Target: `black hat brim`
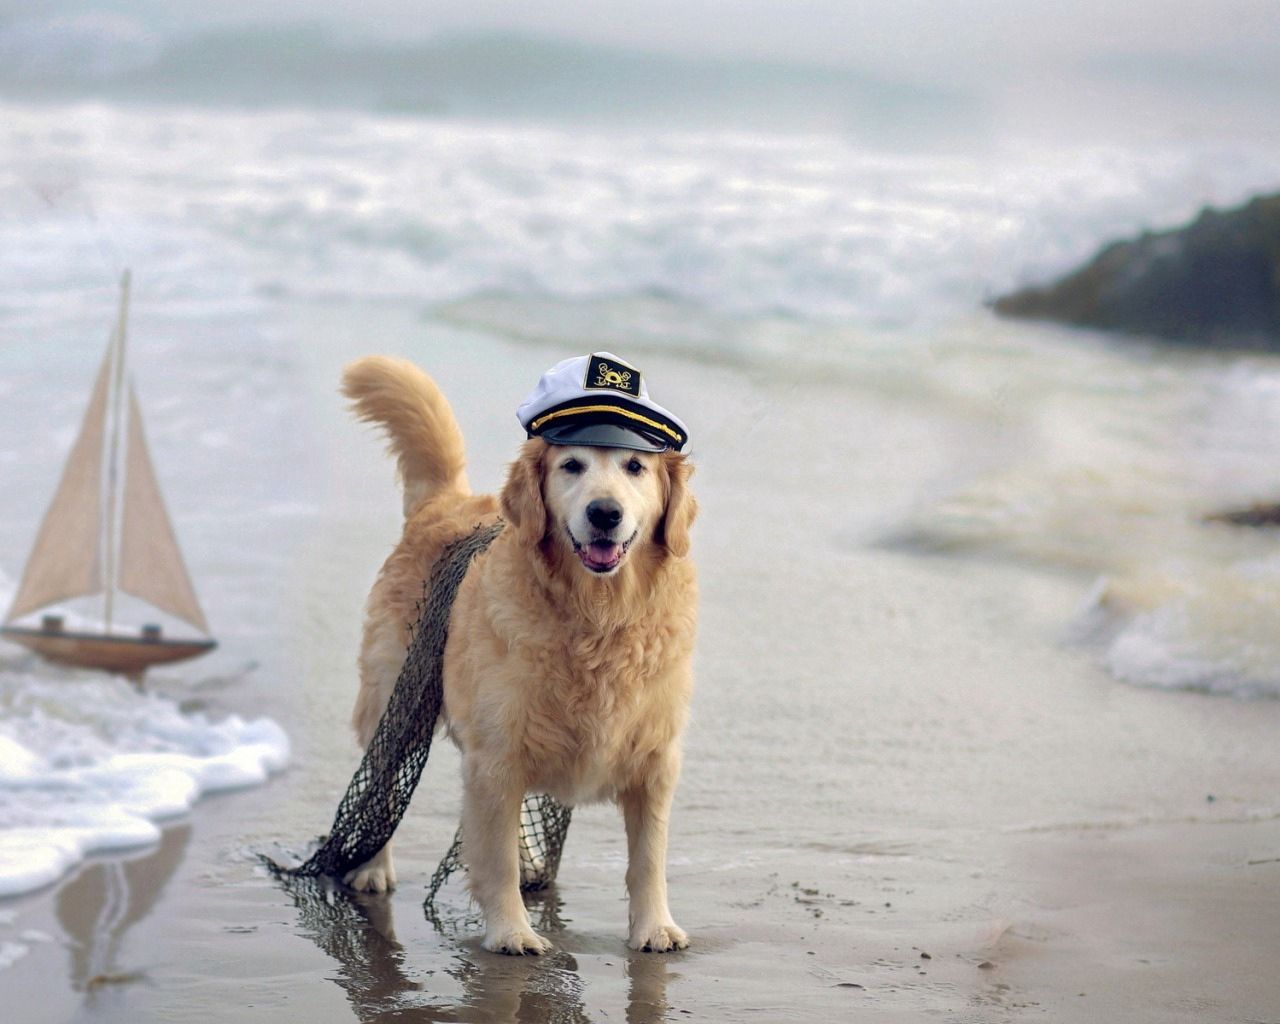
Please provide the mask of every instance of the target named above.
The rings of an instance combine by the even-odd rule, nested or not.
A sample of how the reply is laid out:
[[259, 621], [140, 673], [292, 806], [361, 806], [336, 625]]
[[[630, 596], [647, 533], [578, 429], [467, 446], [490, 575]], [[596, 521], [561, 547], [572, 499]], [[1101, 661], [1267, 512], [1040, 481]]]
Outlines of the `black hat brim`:
[[[594, 444], [599, 446], [629, 448], [642, 451], [681, 450], [686, 441], [683, 425], [658, 408], [651, 405], [641, 405], [629, 399], [603, 394], [574, 399], [536, 415], [526, 428], [530, 436], [541, 436], [553, 444]], [[585, 440], [586, 434], [577, 432], [585, 428], [599, 426], [616, 428], [611, 431], [592, 432], [597, 441]]]
[[670, 445], [638, 430], [609, 423], [598, 422], [589, 424], [573, 423], [549, 427], [540, 432], [539, 436], [549, 443], [559, 445], [577, 445], [625, 449], [649, 452], [659, 452], [669, 449]]

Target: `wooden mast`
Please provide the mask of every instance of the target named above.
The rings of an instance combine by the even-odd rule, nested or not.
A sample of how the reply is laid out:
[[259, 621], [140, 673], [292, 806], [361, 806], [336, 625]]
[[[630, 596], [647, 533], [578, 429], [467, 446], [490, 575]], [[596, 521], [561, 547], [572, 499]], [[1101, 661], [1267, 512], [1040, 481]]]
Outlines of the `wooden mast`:
[[112, 394], [110, 405], [110, 447], [108, 459], [107, 494], [105, 513], [105, 632], [109, 635], [112, 629], [114, 595], [116, 587], [118, 545], [116, 523], [119, 483], [119, 459], [127, 321], [130, 294], [131, 274], [127, 268], [121, 278], [121, 295], [117, 326], [113, 342]]

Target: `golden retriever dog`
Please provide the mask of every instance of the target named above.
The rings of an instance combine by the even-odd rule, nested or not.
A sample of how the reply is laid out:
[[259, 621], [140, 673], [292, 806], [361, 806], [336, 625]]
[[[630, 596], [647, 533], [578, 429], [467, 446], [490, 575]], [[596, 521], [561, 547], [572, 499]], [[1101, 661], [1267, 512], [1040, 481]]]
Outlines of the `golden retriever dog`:
[[[498, 498], [471, 493], [465, 474], [463, 440], [452, 410], [433, 381], [409, 362], [370, 356], [346, 368], [342, 386], [358, 418], [384, 428], [403, 483], [403, 537], [381, 569], [368, 599], [353, 724], [362, 747], [370, 742], [401, 670], [425, 582], [443, 546], [500, 516], [508, 524], [492, 545], [471, 564], [452, 609], [444, 660], [444, 713], [448, 734], [461, 750], [464, 792], [461, 828], [471, 891], [485, 915], [484, 949], [511, 954], [540, 954], [551, 945], [533, 930], [519, 890], [519, 811], [525, 794], [544, 791], [567, 805], [614, 799], [621, 807], [628, 843], [629, 947], [660, 952], [687, 947], [688, 939], [669, 912], [665, 868], [669, 813], [680, 767], [680, 739], [691, 697], [697, 578], [688, 555], [696, 505], [687, 487], [692, 468], [683, 454], [551, 444], [537, 437], [525, 441]], [[356, 890], [381, 892], [395, 886], [390, 844], [344, 879]]]

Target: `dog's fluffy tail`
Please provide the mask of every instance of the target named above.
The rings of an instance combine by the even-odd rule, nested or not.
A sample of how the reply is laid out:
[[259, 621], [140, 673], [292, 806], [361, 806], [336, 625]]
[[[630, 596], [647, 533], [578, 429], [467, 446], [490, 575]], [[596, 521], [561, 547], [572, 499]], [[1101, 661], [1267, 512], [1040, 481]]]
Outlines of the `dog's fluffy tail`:
[[468, 494], [462, 434], [450, 406], [434, 382], [416, 366], [407, 361], [384, 356], [370, 356], [347, 366], [342, 379], [342, 390], [360, 420], [380, 426], [388, 436], [390, 453], [396, 458], [403, 489], [404, 514], [407, 519], [421, 503], [446, 489]]

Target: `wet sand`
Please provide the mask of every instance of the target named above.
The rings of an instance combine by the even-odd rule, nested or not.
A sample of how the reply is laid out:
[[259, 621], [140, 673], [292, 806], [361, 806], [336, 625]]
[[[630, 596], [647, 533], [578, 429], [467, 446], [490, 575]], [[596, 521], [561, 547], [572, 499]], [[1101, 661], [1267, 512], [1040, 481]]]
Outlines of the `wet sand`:
[[[274, 716], [295, 743], [291, 769], [262, 788], [205, 800], [152, 851], [92, 862], [53, 889], [0, 904], [0, 943], [20, 939], [30, 951], [0, 975], [0, 995], [14, 1020], [798, 1021], [1133, 1021], [1274, 1020], [1280, 1012], [1280, 800], [1280, 704], [1124, 687], [1063, 638], [1090, 581], [1007, 562], [940, 558], [876, 542], [927, 486], [973, 458], [982, 436], [871, 392], [632, 351], [657, 397], [691, 422], [702, 515], [694, 537], [703, 591], [697, 694], [673, 825], [669, 875], [674, 913], [695, 944], [681, 955], [635, 955], [626, 950], [623, 829], [612, 807], [582, 808], [574, 819], [557, 888], [534, 907], [557, 951], [544, 959], [510, 960], [481, 952], [467, 897], [452, 884], [433, 924], [421, 911], [424, 886], [453, 834], [458, 809], [457, 756], [438, 744], [396, 846], [402, 887], [389, 899], [277, 884], [256, 862], [323, 831], [359, 757], [347, 729], [362, 597], [398, 528], [398, 496], [377, 440], [345, 417], [334, 389], [341, 364], [370, 350], [409, 354], [434, 374], [454, 402], [468, 441], [473, 486], [494, 489], [520, 438], [512, 410], [541, 370], [574, 346], [516, 345], [391, 308], [283, 310], [275, 330], [293, 341], [293, 381], [306, 411], [291, 444], [314, 459], [308, 495], [321, 511], [303, 534], [280, 537], [286, 572], [254, 584], [280, 593], [281, 624], [242, 637], [239, 661], [253, 666], [195, 690], [207, 708]], [[154, 684], [181, 693], [187, 679], [176, 669]]]

